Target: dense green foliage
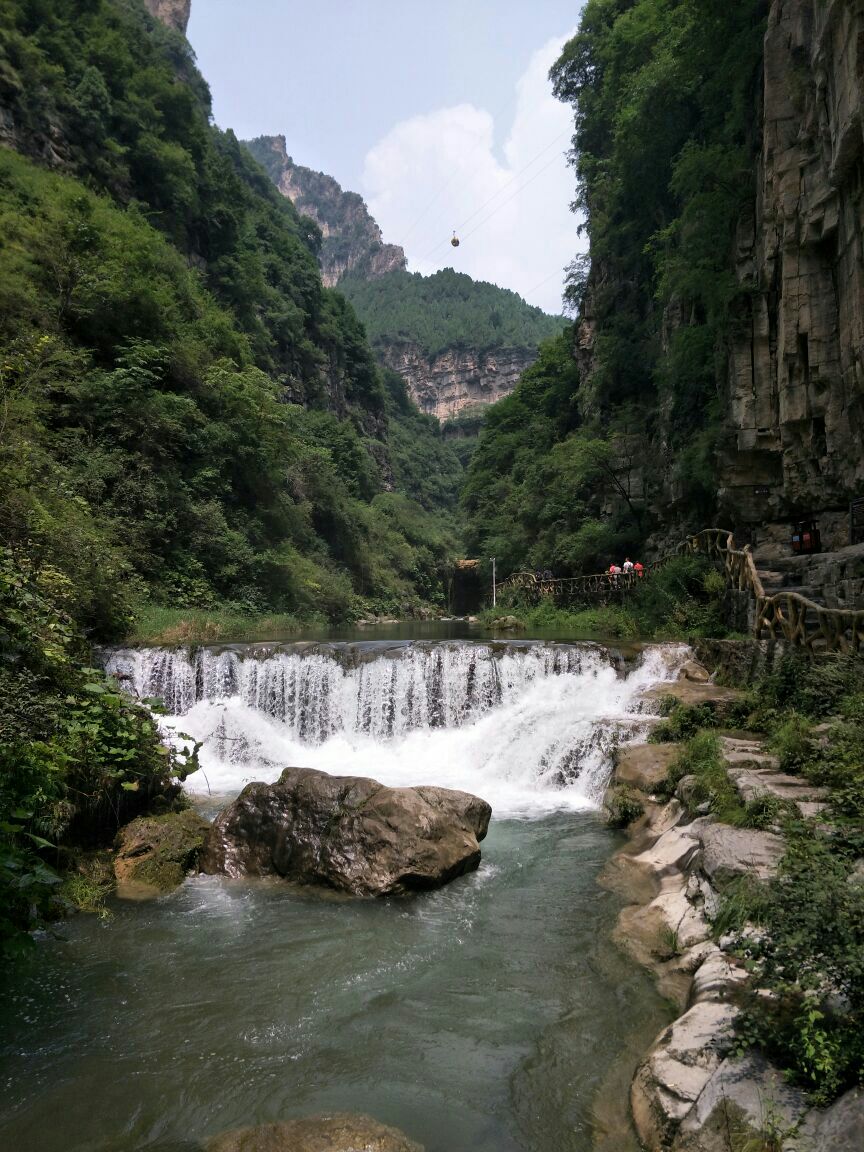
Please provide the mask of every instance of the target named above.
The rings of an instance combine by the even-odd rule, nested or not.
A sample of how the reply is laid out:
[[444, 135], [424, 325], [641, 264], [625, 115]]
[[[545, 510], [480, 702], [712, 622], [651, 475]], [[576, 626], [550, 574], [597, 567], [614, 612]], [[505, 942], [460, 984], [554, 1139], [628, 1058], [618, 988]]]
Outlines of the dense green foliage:
[[[594, 569], [662, 524], [677, 520], [693, 526], [711, 520], [716, 496], [715, 459], [721, 436], [719, 392], [726, 370], [728, 339], [736, 324], [750, 324], [748, 285], [737, 281], [732, 266], [735, 228], [753, 200], [756, 96], [766, 5], [763, 0], [587, 0], [578, 31], [552, 70], [557, 95], [575, 108], [574, 160], [578, 177], [577, 205], [585, 211], [590, 254], [574, 262], [567, 294], [580, 315], [576, 328], [544, 361], [490, 417], [466, 490], [469, 547], [506, 556], [508, 568], [548, 562], [566, 572]], [[573, 362], [576, 341], [591, 354]], [[504, 502], [507, 514], [493, 513]]]
[[[227, 600], [247, 611], [275, 610], [340, 619], [364, 609], [357, 596], [384, 606], [439, 596], [451, 539], [431, 520], [390, 492], [387, 399], [361, 327], [341, 295], [322, 289], [315, 262], [316, 228], [298, 214], [234, 138], [209, 125], [209, 97], [184, 40], [151, 21], [138, 0], [82, 0], [62, 6], [42, 0], [16, 0], [0, 14], [1, 95], [21, 150], [43, 160], [49, 138], [71, 175], [60, 176], [4, 150], [0, 170], [1, 387], [8, 410], [0, 469], [0, 512], [4, 540], [46, 555], [82, 588], [82, 623], [105, 636], [122, 631], [126, 612], [115, 605], [109, 613], [103, 582], [193, 608]], [[411, 456], [401, 448], [396, 488], [411, 495], [428, 480], [410, 475]], [[426, 425], [416, 430], [424, 473], [439, 444]]]
[[419, 345], [426, 355], [433, 356], [453, 347], [468, 347], [483, 352], [504, 347], [534, 348], [560, 331], [564, 321], [526, 303], [517, 293], [472, 278], [448, 268], [429, 276], [397, 271], [369, 280], [350, 276], [339, 283], [339, 289], [351, 302], [364, 324], [373, 344], [406, 341]]
[[[557, 604], [550, 598], [532, 596], [524, 592], [501, 592], [496, 610], [486, 609], [482, 618], [492, 625], [497, 618], [515, 613], [520, 621], [535, 628], [552, 628], [575, 637], [594, 634], [609, 637], [660, 639], [711, 636], [723, 636], [726, 632], [723, 617], [724, 578], [705, 557], [681, 556], [671, 560], [660, 569], [650, 573], [637, 587], [611, 594], [605, 603], [590, 602], [581, 605], [577, 599], [566, 605]], [[668, 739], [680, 738], [677, 732]]]
[[706, 721], [694, 709], [676, 708], [667, 722], [688, 738], [666, 781], [667, 795], [684, 781], [679, 791], [691, 812], [708, 810], [722, 821], [755, 828], [782, 828], [787, 845], [778, 876], [765, 884], [746, 876], [725, 887], [714, 925], [716, 934], [739, 933], [736, 951], [754, 977], [755, 992], [746, 994], [737, 1027], [740, 1048], [759, 1047], [821, 1106], [864, 1079], [864, 878], [859, 873], [864, 850], [864, 668], [859, 658], [828, 656], [817, 660], [790, 653], [751, 690], [743, 704], [749, 714], [740, 723], [749, 730], [763, 730], [781, 757], [781, 767], [831, 789], [827, 806], [815, 818], [803, 819], [795, 805], [772, 796], [759, 797], [744, 805], [723, 766], [716, 733], [697, 725]]
[[190, 745], [185, 754], [174, 753], [160, 743], [150, 713], [121, 695], [116, 684], [86, 662], [87, 649], [69, 614], [77, 605], [77, 595], [69, 579], [54, 567], [29, 563], [0, 551], [0, 952], [15, 950], [20, 941], [19, 932], [37, 918], [57, 913], [59, 879], [45, 861], [45, 853], [60, 842], [87, 843], [110, 837], [119, 825], [156, 798], [170, 798], [173, 779], [195, 769], [195, 748]]
[[455, 546], [452, 513], [460, 462], [391, 382], [385, 388], [360, 323], [342, 295], [323, 289], [315, 260], [319, 231], [293, 209], [236, 139], [211, 125], [209, 95], [185, 41], [150, 18], [140, 0], [7, 0], [0, 8], [0, 121], [7, 146], [0, 148], [0, 888], [0, 934], [11, 934], [57, 908], [56, 882], [46, 863], [71, 844], [109, 842], [119, 820], [171, 789], [172, 772], [181, 767], [160, 745], [153, 720], [91, 666], [88, 644], [130, 634], [136, 604], [149, 605], [142, 617], [217, 607], [222, 620], [277, 613], [280, 620], [335, 620], [443, 601], [446, 571]]

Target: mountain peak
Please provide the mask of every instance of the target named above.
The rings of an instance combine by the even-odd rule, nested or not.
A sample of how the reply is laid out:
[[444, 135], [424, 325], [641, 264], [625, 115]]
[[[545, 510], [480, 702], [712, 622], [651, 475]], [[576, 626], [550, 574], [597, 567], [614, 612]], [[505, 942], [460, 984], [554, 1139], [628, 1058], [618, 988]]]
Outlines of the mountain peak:
[[145, 4], [150, 14], [167, 26], [185, 35], [190, 15], [191, 5], [191, 0], [145, 0]]
[[369, 212], [364, 200], [357, 193], [346, 191], [330, 176], [295, 163], [287, 151], [285, 135], [260, 136], [245, 146], [265, 168], [282, 193], [293, 202], [298, 211], [314, 220], [321, 229], [323, 241], [319, 258], [323, 282], [333, 288], [348, 274], [373, 280], [395, 270], [405, 270], [407, 263], [403, 248], [384, 242], [380, 228]]

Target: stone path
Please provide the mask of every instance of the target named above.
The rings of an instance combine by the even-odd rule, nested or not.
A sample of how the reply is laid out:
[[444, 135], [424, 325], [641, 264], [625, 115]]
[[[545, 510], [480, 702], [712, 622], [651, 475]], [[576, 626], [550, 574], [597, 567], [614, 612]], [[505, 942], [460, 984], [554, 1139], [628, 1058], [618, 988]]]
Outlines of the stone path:
[[813, 817], [825, 808], [828, 789], [810, 784], [806, 779], [781, 772], [777, 757], [766, 751], [762, 741], [754, 737], [721, 737], [721, 744], [728, 774], [745, 804], [765, 795], [771, 795], [782, 801], [794, 803], [804, 817]]
[[[635, 844], [613, 861], [618, 877], [631, 875], [630, 896], [638, 901], [621, 912], [616, 936], [624, 948], [653, 971], [661, 991], [675, 1002], [681, 1015], [661, 1032], [636, 1072], [631, 1091], [633, 1117], [642, 1145], [651, 1152], [728, 1152], [730, 1122], [757, 1137], [764, 1134], [768, 1107], [774, 1123], [790, 1134], [782, 1141], [783, 1152], [859, 1152], [864, 1124], [864, 1093], [849, 1092], [827, 1110], [810, 1109], [803, 1093], [785, 1083], [780, 1073], [756, 1053], [734, 1055], [733, 1025], [737, 1014], [736, 992], [749, 976], [733, 951], [738, 937], [713, 938], [711, 922], [720, 904], [719, 890], [730, 880], [747, 874], [764, 881], [775, 875], [785, 847], [777, 832], [732, 827], [708, 815], [691, 817], [678, 795], [664, 804], [656, 793], [680, 747], [674, 744], [642, 744], [619, 748], [614, 781], [642, 793], [647, 814], [630, 828]], [[825, 807], [828, 791], [781, 771], [777, 759], [757, 736], [739, 733], [720, 736], [725, 769], [745, 804], [767, 794], [796, 805], [803, 816], [815, 816]], [[643, 693], [645, 710], [655, 710], [662, 697], [672, 695], [686, 704], [705, 703], [718, 710], [732, 709], [742, 694], [707, 683], [685, 679]], [[790, 1133], [800, 1124], [800, 1136]]]

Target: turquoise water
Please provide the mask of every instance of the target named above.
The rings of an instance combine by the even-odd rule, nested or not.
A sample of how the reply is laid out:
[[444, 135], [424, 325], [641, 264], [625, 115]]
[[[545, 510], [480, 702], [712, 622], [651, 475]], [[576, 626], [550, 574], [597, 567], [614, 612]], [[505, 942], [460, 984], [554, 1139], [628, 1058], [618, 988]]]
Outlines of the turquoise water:
[[192, 1152], [200, 1138], [224, 1129], [331, 1109], [365, 1112], [402, 1128], [431, 1152], [587, 1152], [592, 1146], [594, 1095], [633, 1029], [657, 1013], [657, 1002], [642, 976], [624, 967], [605, 942], [616, 912], [615, 899], [595, 883], [614, 838], [590, 812], [494, 822], [485, 842], [482, 869], [444, 889], [405, 901], [356, 902], [272, 883], [193, 878], [175, 893], [152, 904], [114, 904], [107, 923], [82, 915], [62, 927], [59, 941], [43, 941], [4, 1001], [5, 1022], [0, 1059], [0, 1146], [12, 1152]]

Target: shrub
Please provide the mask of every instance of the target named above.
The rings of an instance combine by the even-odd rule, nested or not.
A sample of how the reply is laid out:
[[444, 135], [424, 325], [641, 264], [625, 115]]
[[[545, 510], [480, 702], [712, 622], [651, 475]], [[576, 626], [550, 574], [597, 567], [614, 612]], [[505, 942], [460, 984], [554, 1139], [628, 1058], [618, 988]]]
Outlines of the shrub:
[[789, 1072], [791, 1078], [808, 1090], [815, 1104], [825, 1104], [845, 1089], [864, 1080], [864, 886], [849, 883], [850, 859], [837, 851], [830, 839], [807, 828], [791, 837], [779, 877], [768, 885], [757, 909], [766, 933], [746, 943], [759, 988], [771, 993], [748, 997], [738, 1029], [742, 1047], [757, 1045]]
[[618, 785], [612, 789], [606, 800], [605, 811], [606, 821], [609, 826], [615, 828], [624, 828], [642, 816], [644, 812], [644, 804], [632, 789], [625, 785]]

